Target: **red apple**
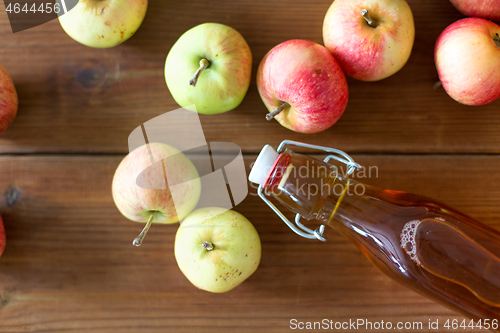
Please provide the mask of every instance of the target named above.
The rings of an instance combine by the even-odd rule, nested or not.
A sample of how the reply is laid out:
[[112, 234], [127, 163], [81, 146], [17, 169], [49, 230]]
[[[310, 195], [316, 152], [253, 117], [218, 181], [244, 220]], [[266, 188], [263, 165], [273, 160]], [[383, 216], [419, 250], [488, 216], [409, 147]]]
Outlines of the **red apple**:
[[333, 54], [347, 74], [357, 79], [365, 81], [377, 81], [392, 75], [401, 69], [409, 58], [413, 45], [415, 32], [412, 12], [405, 0], [335, 0], [330, 7], [325, 17], [323, 25], [323, 37], [326, 48]]
[[4, 227], [2, 219], [0, 215], [0, 258], [5, 248], [6, 244], [6, 236]]
[[12, 123], [17, 113], [18, 107], [18, 98], [16, 90], [12, 80], [9, 74], [5, 68], [0, 65], [0, 133], [6, 130]]
[[147, 223], [141, 235], [134, 241], [134, 245], [139, 246], [152, 223], [161, 223], [166, 224], [178, 222], [188, 215], [197, 205], [201, 191], [201, 183], [196, 167], [183, 153], [171, 146], [160, 143], [150, 143], [134, 150], [125, 157], [116, 170], [112, 183], [112, 190], [113, 198], [117, 207], [124, 216], [133, 221]]
[[435, 63], [441, 83], [450, 97], [463, 104], [470, 105], [483, 105], [491, 102], [500, 97], [500, 26], [490, 21], [479, 18], [465, 18], [450, 25], [440, 34], [435, 47]]
[[467, 16], [479, 17], [496, 21], [500, 21], [500, 0], [450, 0], [453, 5], [462, 13]]
[[257, 84], [260, 95], [270, 113], [266, 116], [268, 120], [275, 118], [281, 125], [291, 130], [303, 133], [314, 133], [322, 131], [330, 127], [339, 119], [346, 107], [348, 98], [348, 88], [344, 73], [338, 63], [327, 49], [316, 43], [305, 40], [291, 40], [282, 43], [273, 48], [264, 58], [260, 64], [257, 74]]

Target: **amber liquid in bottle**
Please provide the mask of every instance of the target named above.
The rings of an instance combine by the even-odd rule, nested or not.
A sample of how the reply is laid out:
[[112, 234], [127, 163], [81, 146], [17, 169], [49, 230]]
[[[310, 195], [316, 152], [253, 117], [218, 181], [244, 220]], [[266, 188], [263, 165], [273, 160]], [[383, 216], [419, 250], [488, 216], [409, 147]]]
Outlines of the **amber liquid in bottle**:
[[[500, 233], [450, 207], [425, 197], [403, 192], [380, 189], [341, 176], [333, 165], [286, 150], [279, 158], [263, 188], [289, 209], [307, 219], [316, 219], [334, 228], [354, 243], [377, 268], [396, 281], [470, 318], [500, 322]], [[499, 332], [498, 325], [491, 325], [491, 329]]]

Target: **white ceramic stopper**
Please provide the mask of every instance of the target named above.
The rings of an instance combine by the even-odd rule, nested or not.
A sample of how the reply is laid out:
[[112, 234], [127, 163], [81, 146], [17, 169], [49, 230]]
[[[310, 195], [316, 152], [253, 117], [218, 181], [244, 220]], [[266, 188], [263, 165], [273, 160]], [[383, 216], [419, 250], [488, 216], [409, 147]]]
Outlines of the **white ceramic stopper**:
[[269, 145], [265, 145], [259, 154], [252, 168], [248, 178], [250, 182], [261, 185], [264, 182], [271, 171], [271, 169], [278, 158], [279, 154]]

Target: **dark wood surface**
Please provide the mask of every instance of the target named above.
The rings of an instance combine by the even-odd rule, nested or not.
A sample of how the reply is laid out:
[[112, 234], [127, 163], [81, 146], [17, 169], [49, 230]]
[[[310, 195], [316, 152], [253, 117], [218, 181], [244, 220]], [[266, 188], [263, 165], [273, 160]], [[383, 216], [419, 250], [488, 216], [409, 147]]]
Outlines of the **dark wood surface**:
[[[332, 0], [280, 0], [162, 1], [151, 1], [146, 19], [135, 36], [117, 48], [102, 50], [87, 48], [69, 39], [56, 21], [13, 35], [4, 8], [0, 4], [0, 62], [11, 73], [20, 98], [19, 114], [13, 125], [0, 136], [0, 212], [4, 219], [8, 240], [6, 249], [0, 260], [0, 332], [288, 332], [292, 317], [302, 321], [365, 319], [384, 322], [441, 320], [441, 332], [450, 332], [442, 327], [445, 320], [464, 318], [394, 283], [373, 267], [357, 248], [335, 232], [327, 229], [328, 243], [306, 240], [297, 236], [255, 196], [255, 189], [236, 209], [255, 224], [262, 241], [262, 261], [258, 270], [243, 284], [227, 294], [211, 294], [195, 289], [178, 269], [172, 252], [176, 226], [153, 226], [143, 247], [135, 248], [130, 243], [143, 226], [126, 220], [115, 207], [111, 195], [111, 180], [115, 169], [127, 150], [128, 134], [143, 122], [177, 107], [165, 84], [163, 74], [164, 61], [170, 47], [183, 32], [200, 23], [214, 21], [230, 25], [240, 31], [250, 45], [254, 58], [252, 86], [241, 106], [228, 114], [201, 117], [207, 141], [226, 141], [241, 145], [248, 166], [265, 143], [276, 146], [283, 138], [343, 148], [364, 165], [378, 166], [379, 176], [365, 180], [369, 184], [417, 193], [439, 199], [490, 225], [500, 229], [500, 134], [500, 100], [483, 107], [465, 107], [451, 100], [441, 88], [432, 89], [438, 78], [433, 61], [433, 47], [438, 34], [449, 24], [463, 16], [446, 0], [410, 0], [416, 23], [416, 42], [409, 63], [395, 76], [373, 84], [349, 79], [350, 100], [342, 119], [327, 131], [313, 135], [296, 134], [264, 118], [266, 111], [255, 86], [255, 71], [264, 54], [279, 42], [299, 37], [322, 43], [321, 22]], [[80, 74], [85, 70], [93, 74], [94, 80]]]
[[[397, 284], [378, 271], [359, 251], [356, 247], [333, 230], [326, 230], [327, 243], [299, 238], [256, 197], [254, 188], [237, 210], [254, 223], [262, 242], [262, 259], [259, 269], [243, 284], [226, 294], [212, 294], [198, 290], [190, 284], [177, 267], [173, 251], [173, 245], [177, 225], [154, 225], [141, 248], [132, 247], [131, 242], [143, 226], [124, 219], [114, 206], [110, 190], [111, 179], [121, 156], [5, 156], [0, 159], [0, 167], [4, 176], [0, 181], [0, 188], [7, 192], [1, 206], [7, 232], [8, 244], [0, 265], [0, 332], [52, 332], [56, 331], [135, 332], [144, 329], [149, 332], [193, 332], [204, 331], [239, 332], [289, 332], [290, 320], [317, 321], [327, 318], [336, 321], [361, 318], [371, 320], [423, 322], [463, 318]], [[364, 166], [379, 166], [379, 176], [366, 179], [366, 183], [437, 197], [492, 226], [499, 227], [500, 175], [500, 158], [496, 156], [387, 156], [354, 155]], [[245, 158], [247, 166], [255, 159], [253, 154]]]
[[[446, 95], [442, 88], [434, 90], [433, 85], [438, 79], [433, 60], [433, 46], [443, 28], [463, 16], [446, 0], [409, 1], [414, 15], [416, 30], [414, 49], [407, 65], [394, 76], [377, 83], [366, 83], [349, 79], [350, 98], [345, 113], [338, 123], [327, 131], [313, 135], [296, 134], [273, 122], [263, 121], [267, 110], [259, 98], [255, 83], [255, 73], [262, 57], [274, 46], [288, 39], [305, 38], [322, 44], [322, 20], [332, 0], [264, 0], [219, 0], [216, 5], [211, 1], [158, 1], [151, 1], [145, 21], [134, 37], [118, 47], [102, 50], [85, 47], [68, 38], [56, 21], [13, 35], [4, 10], [0, 26], [1, 41], [0, 60], [12, 75], [20, 96], [20, 110], [15, 125], [0, 137], [0, 152], [78, 152], [127, 153], [127, 135], [141, 123], [177, 107], [166, 86], [163, 74], [165, 58], [171, 46], [184, 31], [200, 23], [214, 21], [232, 26], [242, 33], [250, 46], [254, 57], [252, 85], [244, 101], [236, 110], [222, 115], [201, 117], [208, 141], [230, 141], [238, 144], [247, 152], [258, 152], [265, 143], [276, 144], [284, 138], [333, 145], [351, 152], [459, 153], [498, 153], [500, 149], [499, 123], [500, 101], [478, 108], [459, 105]], [[96, 75], [91, 83], [86, 75], [77, 75], [88, 68]]]

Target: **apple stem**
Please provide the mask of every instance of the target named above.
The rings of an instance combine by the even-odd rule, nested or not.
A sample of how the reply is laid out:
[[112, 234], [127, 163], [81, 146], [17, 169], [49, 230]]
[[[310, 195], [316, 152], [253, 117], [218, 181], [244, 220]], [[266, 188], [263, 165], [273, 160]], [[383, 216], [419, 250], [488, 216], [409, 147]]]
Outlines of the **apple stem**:
[[267, 114], [266, 117], [267, 120], [270, 121], [277, 115], [283, 111], [286, 108], [292, 106], [287, 102], [283, 102], [281, 105], [272, 112]]
[[204, 249], [207, 249], [205, 250], [210, 251], [214, 249], [214, 247], [212, 243], [207, 241], [204, 241], [202, 245]]
[[133, 245], [137, 246], [137, 247], [141, 245], [143, 240], [145, 237], [151, 226], [156, 213], [156, 211], [152, 211], [146, 224], [146, 225], [141, 232], [138, 237], [133, 240]]
[[495, 42], [498, 48], [499, 47], [500, 49], [500, 36], [497, 32], [496, 34], [496, 38], [495, 36], [493, 39]]
[[196, 72], [189, 82], [189, 84], [195, 87], [199, 77], [200, 76], [202, 71], [210, 66], [210, 62], [209, 61], [205, 59], [201, 59], [199, 65], [200, 63], [200, 66]]
[[374, 28], [376, 27], [376, 26], [373, 19], [369, 14], [367, 9], [364, 9], [360, 12], [361, 14], [368, 24], [370, 26]]

